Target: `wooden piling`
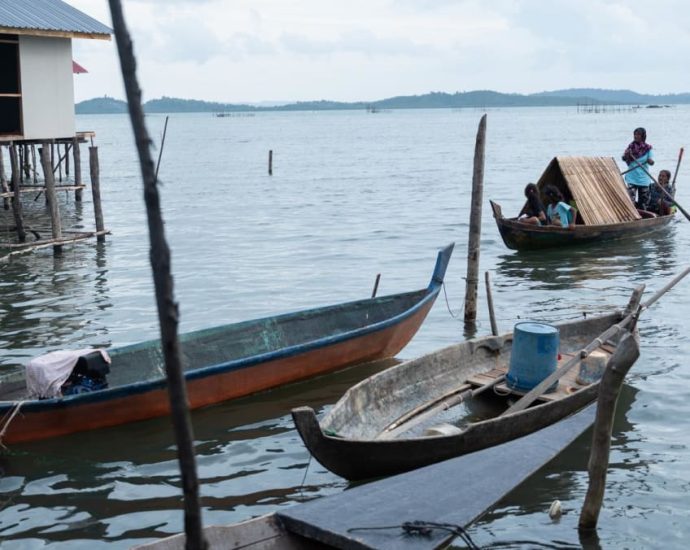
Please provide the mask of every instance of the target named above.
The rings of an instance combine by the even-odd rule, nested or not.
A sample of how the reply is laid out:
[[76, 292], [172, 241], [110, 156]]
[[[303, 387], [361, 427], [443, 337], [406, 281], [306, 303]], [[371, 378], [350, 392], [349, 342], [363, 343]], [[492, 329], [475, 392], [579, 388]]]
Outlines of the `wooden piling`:
[[90, 171], [92, 194], [95, 218], [97, 233], [98, 231], [97, 241], [101, 242], [105, 241], [105, 234], [101, 232], [104, 230], [104, 224], [101, 199], [100, 190], [99, 170], [98, 147], [92, 145], [89, 149], [89, 155]]
[[37, 165], [36, 160], [36, 152], [35, 145], [31, 144], [31, 154], [32, 164], [33, 170], [32, 168], [33, 178], [33, 183], [36, 184], [38, 183]]
[[66, 143], [64, 145], [64, 152], [65, 174], [66, 178], [69, 179], [70, 170], [69, 153], [70, 144]]
[[271, 150], [269, 150], [268, 163], [268, 174], [271, 175], [272, 175], [273, 171], [273, 151]]
[[589, 475], [589, 485], [581, 513], [578, 526], [579, 530], [587, 530], [596, 529], [605, 489], [606, 475], [609, 462], [609, 456], [614, 415], [619, 392], [627, 373], [639, 355], [639, 348], [634, 336], [630, 333], [626, 333], [618, 345], [616, 350], [608, 362], [599, 387], [598, 402], [588, 469]]
[[[81, 186], [82, 184], [81, 160], [80, 155], [80, 145], [79, 141], [76, 136], [73, 140], [73, 145], [74, 175], [74, 180], [75, 186]], [[82, 202], [82, 189], [75, 189], [75, 202]]]
[[[45, 186], [45, 195], [51, 219], [52, 236], [53, 240], [60, 241], [62, 237], [61, 221], [60, 216], [56, 193], [54, 175], [52, 170], [51, 149], [49, 142], [43, 142], [42, 147], [38, 149], [44, 174]], [[62, 251], [62, 244], [55, 244], [53, 247], [54, 254], [59, 255]]]
[[20, 197], [20, 185], [21, 169], [18, 160], [18, 156], [15, 144], [10, 144], [9, 149], [11, 168], [11, 177], [13, 197], [12, 198], [12, 205], [14, 218], [19, 242], [23, 244], [26, 240], [26, 233], [24, 227], [21, 202]]
[[495, 315], [492, 294], [490, 280], [490, 276], [488, 270], [485, 273], [485, 282], [487, 297], [487, 301], [489, 312], [490, 321], [492, 333], [494, 336], [499, 335]]
[[474, 324], [476, 320], [477, 308], [477, 296], [479, 265], [481, 229], [481, 216], [483, 188], [486, 124], [486, 113], [480, 120], [476, 139], [472, 185], [472, 191], [470, 221], [470, 228], [468, 246], [466, 285], [464, 323]]
[[[0, 188], [3, 193], [9, 193], [10, 191], [6, 175], [4, 164], [4, 155], [2, 146], [0, 146]], [[3, 197], [3, 205], [5, 210], [9, 210], [10, 206], [10, 197]]]

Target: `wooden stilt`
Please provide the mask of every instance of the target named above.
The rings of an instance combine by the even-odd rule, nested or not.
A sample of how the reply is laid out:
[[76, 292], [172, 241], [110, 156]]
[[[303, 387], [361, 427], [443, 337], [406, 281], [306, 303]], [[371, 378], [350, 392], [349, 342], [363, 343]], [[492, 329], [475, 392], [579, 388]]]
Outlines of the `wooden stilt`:
[[[4, 162], [4, 157], [3, 148], [4, 147], [0, 146], [0, 187], [3, 193], [9, 193], [10, 191], [5, 171]], [[3, 205], [5, 210], [9, 210], [10, 206], [10, 199], [7, 197], [3, 197]]]
[[[74, 170], [74, 181], [76, 186], [82, 185], [81, 159], [80, 156], [80, 144], [78, 138], [73, 138], [73, 142]], [[75, 201], [80, 202], [82, 201], [82, 189], [76, 189], [75, 192]]]
[[66, 179], [69, 179], [70, 170], [69, 153], [70, 144], [66, 143], [64, 145], [64, 153], [65, 173]]
[[20, 183], [24, 181], [23, 165], [24, 161], [23, 156], [23, 147], [19, 146], [18, 150], [15, 145], [15, 151], [17, 151], [18, 167], [20, 179]]
[[588, 469], [589, 473], [589, 485], [581, 513], [578, 526], [579, 530], [587, 530], [596, 529], [605, 489], [606, 475], [609, 462], [609, 456], [614, 415], [619, 392], [627, 373], [639, 355], [639, 348], [632, 334], [628, 333], [623, 338], [608, 363], [600, 384], [598, 399], [597, 410]]
[[31, 154], [32, 164], [33, 170], [32, 168], [33, 176], [33, 181], [35, 184], [38, 183], [38, 175], [37, 168], [38, 170], [36, 159], [36, 152], [35, 145], [31, 144]]
[[19, 242], [24, 243], [26, 240], [26, 233], [24, 227], [20, 194], [20, 186], [21, 168], [18, 161], [18, 153], [15, 145], [11, 144], [9, 148], [11, 167], [12, 193], [13, 191], [12, 203], [14, 218]]
[[[52, 146], [48, 147], [48, 143], [44, 142], [39, 150], [45, 181], [45, 193], [51, 219], [52, 235], [53, 240], [62, 239], [62, 233], [61, 222], [55, 187], [54, 175], [52, 169], [52, 162], [51, 158]], [[57, 244], [53, 246], [54, 255], [58, 255], [62, 253], [62, 244]]]
[[104, 224], [100, 192], [99, 169], [98, 148], [92, 145], [89, 149], [90, 172], [92, 193], [96, 226], [96, 229], [99, 233], [97, 240], [101, 242], [105, 241], [105, 234], [102, 233], [104, 229]]
[[481, 217], [484, 169], [486, 124], [486, 114], [481, 118], [477, 133], [475, 149], [470, 219], [470, 229], [468, 245], [467, 268], [464, 320], [466, 324], [474, 324], [476, 320], [477, 308], [477, 298], [481, 227]]

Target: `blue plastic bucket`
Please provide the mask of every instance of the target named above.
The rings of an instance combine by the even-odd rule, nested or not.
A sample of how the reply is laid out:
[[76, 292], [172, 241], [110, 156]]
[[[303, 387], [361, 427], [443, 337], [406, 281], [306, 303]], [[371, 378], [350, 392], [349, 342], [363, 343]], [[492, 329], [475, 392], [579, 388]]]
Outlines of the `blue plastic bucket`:
[[[558, 360], [559, 340], [559, 333], [557, 328], [548, 324], [527, 321], [518, 323], [514, 326], [512, 349], [509, 368], [506, 378], [507, 387], [520, 391], [529, 391], [556, 370]], [[556, 389], [557, 384], [550, 389]]]

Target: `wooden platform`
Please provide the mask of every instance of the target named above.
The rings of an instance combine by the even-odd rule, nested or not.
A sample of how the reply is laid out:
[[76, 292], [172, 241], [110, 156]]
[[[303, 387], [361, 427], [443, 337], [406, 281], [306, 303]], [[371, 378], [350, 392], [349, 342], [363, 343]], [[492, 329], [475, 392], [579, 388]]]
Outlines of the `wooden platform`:
[[[301, 504], [275, 514], [287, 530], [336, 548], [347, 549], [435, 549], [448, 543], [454, 537], [446, 531], [434, 531], [430, 536], [408, 535], [399, 527], [403, 522], [419, 520], [457, 525], [465, 527], [480, 517], [492, 506], [568, 446], [593, 423], [597, 405], [593, 404], [575, 415], [533, 434], [504, 444], [396, 476], [350, 489], [342, 493]], [[511, 456], [521, 460], [509, 460]], [[388, 525], [391, 529], [379, 529]]]
[[[446, 531], [434, 530], [429, 536], [405, 534], [400, 526], [405, 522], [418, 520], [466, 527], [481, 516], [500, 500], [561, 452], [586, 430], [594, 422], [596, 403], [570, 417], [540, 431], [504, 444], [426, 467], [421, 469], [356, 487], [338, 494], [295, 505], [285, 510], [233, 525], [205, 527], [204, 534], [211, 550], [225, 550], [241, 548], [256, 550], [309, 550], [317, 548], [404, 550], [430, 550], [446, 546], [454, 537]], [[139, 550], [184, 550], [186, 537], [180, 534], [135, 547]], [[520, 456], [520, 460], [509, 459]]]

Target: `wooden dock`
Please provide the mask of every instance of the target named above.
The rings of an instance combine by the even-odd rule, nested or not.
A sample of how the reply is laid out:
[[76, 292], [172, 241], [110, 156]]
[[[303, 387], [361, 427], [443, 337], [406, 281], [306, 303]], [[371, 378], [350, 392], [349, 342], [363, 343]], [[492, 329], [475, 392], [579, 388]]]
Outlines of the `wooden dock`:
[[[504, 444], [428, 466], [424, 468], [352, 488], [339, 494], [317, 499], [235, 525], [206, 527], [204, 531], [211, 550], [236, 548], [259, 549], [288, 549], [335, 548], [351, 550], [374, 549], [388, 550], [399, 549], [431, 550], [447, 545], [455, 536], [447, 530], [433, 530], [428, 534], [408, 534], [403, 530], [402, 523], [419, 521], [466, 527], [475, 521], [500, 500], [566, 448], [593, 423], [597, 404], [593, 404], [574, 415], [542, 430]], [[176, 535], [135, 548], [151, 550], [184, 550], [184, 535]]]

